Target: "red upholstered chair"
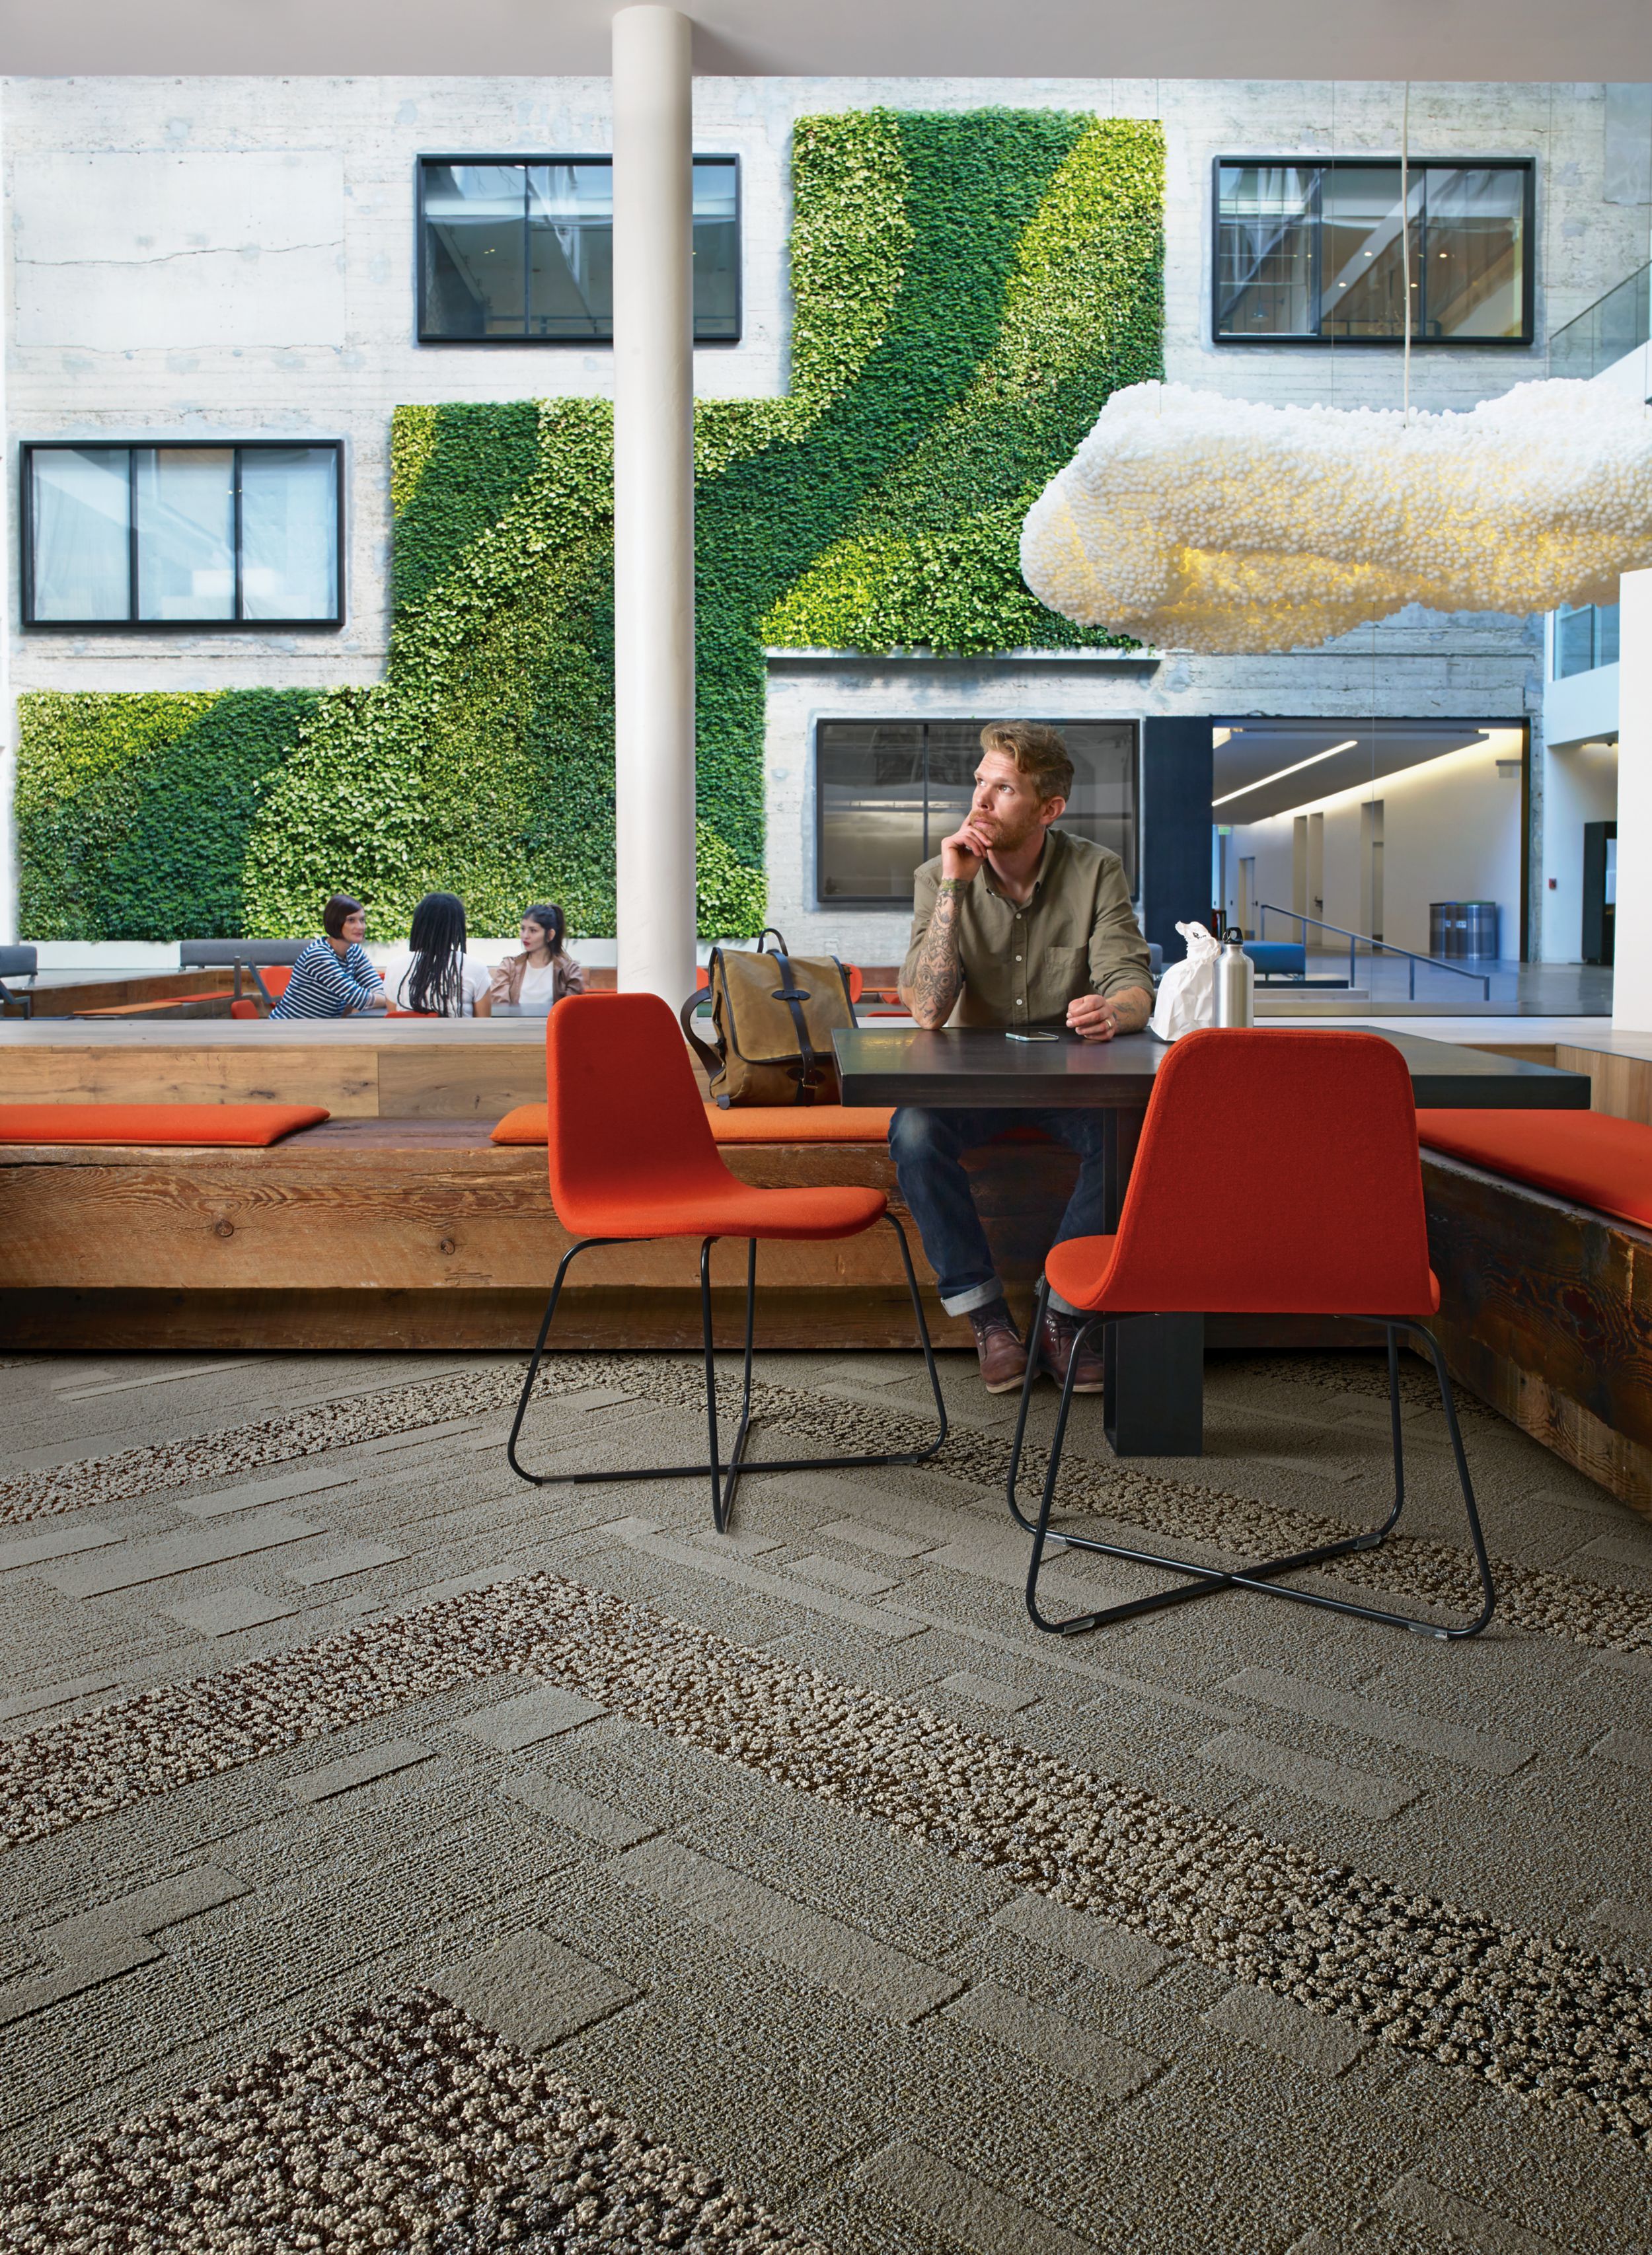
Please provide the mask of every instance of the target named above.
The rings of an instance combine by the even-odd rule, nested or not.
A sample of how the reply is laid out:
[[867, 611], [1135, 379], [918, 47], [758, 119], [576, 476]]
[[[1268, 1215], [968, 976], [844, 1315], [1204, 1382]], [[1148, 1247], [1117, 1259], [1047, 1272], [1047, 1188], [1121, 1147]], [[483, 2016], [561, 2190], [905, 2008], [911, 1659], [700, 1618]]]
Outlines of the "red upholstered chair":
[[[938, 1451], [948, 1430], [945, 1406], [905, 1234], [879, 1190], [854, 1187], [754, 1189], [731, 1172], [718, 1153], [675, 1014], [659, 998], [643, 994], [566, 996], [547, 1023], [547, 1148], [551, 1196], [560, 1224], [577, 1240], [560, 1261], [521, 1394], [507, 1450], [512, 1471], [537, 1485], [709, 1476], [715, 1528], [725, 1531], [742, 1474], [924, 1463]], [[745, 1462], [751, 1408], [756, 1248], [759, 1240], [830, 1241], [856, 1235], [884, 1220], [896, 1233], [939, 1423], [935, 1441], [922, 1451]], [[538, 1476], [518, 1461], [517, 1443], [564, 1281], [573, 1259], [591, 1247], [671, 1238], [699, 1239], [709, 1453], [704, 1465]], [[710, 1271], [711, 1246], [725, 1236], [748, 1240], [742, 1401], [738, 1430], [726, 1463], [719, 1456]]]
[[[1157, 1071], [1116, 1234], [1070, 1240], [1052, 1248], [1046, 1261], [1008, 1480], [1010, 1512], [1034, 1537], [1027, 1587], [1028, 1611], [1037, 1627], [1069, 1634], [1230, 1588], [1245, 1588], [1445, 1639], [1473, 1636], [1493, 1616], [1494, 1591], [1444, 1359], [1424, 1321], [1438, 1309], [1438, 1289], [1430, 1268], [1413, 1092], [1400, 1051], [1379, 1036], [1361, 1032], [1207, 1029], [1184, 1037]], [[1190, 1577], [1171, 1588], [1062, 1620], [1044, 1617], [1037, 1598], [1079, 1355], [1071, 1358], [1037, 1521], [1020, 1509], [1016, 1482], [1044, 1309], [1051, 1289], [1088, 1316], [1079, 1345], [1103, 1322], [1176, 1313], [1334, 1314], [1371, 1317], [1386, 1326], [1395, 1486], [1394, 1505], [1380, 1528], [1232, 1572], [1063, 1531], [1066, 1544]], [[1452, 1627], [1283, 1584], [1275, 1577], [1377, 1546], [1395, 1526], [1404, 1502], [1404, 1475], [1398, 1389], [1398, 1338], [1402, 1331], [1425, 1344], [1438, 1381], [1480, 1579], [1481, 1608], [1471, 1621]]]

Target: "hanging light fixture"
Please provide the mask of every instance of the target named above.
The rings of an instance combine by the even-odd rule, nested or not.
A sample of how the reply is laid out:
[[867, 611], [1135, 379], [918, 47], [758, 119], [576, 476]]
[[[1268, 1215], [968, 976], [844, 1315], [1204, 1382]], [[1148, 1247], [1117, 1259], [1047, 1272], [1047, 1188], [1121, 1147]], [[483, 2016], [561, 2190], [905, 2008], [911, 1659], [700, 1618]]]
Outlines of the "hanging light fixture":
[[1545, 612], [1564, 604], [1613, 601], [1620, 573], [1652, 566], [1652, 422], [1633, 395], [1572, 380], [1528, 383], [1462, 413], [1261, 405], [1177, 384], [1140, 383], [1114, 394], [1078, 453], [1028, 511], [1020, 541], [1023, 577], [1040, 601], [1073, 621], [1165, 646], [1213, 652], [1269, 651], [1313, 644], [1417, 603], [1440, 611]]
[[1575, 380], [1534, 381], [1465, 412], [1414, 412], [1409, 403], [1412, 316], [1408, 81], [1402, 115], [1400, 237], [1403, 315], [1402, 407], [1396, 411], [1262, 405], [1178, 384], [1142, 383], [1114, 393], [1072, 460], [1049, 484], [1023, 520], [1022, 575], [1039, 601], [1073, 621], [1170, 647], [1213, 652], [1272, 651], [1314, 644], [1417, 603], [1435, 610], [1528, 614], [1614, 599], [1620, 573], [1652, 566], [1652, 419], [1631, 395]]

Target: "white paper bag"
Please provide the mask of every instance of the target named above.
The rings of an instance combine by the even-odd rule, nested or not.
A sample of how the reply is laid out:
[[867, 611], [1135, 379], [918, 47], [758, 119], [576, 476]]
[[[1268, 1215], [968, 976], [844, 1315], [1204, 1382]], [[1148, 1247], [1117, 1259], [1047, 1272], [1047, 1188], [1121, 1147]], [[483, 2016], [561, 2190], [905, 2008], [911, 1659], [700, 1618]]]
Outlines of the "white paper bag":
[[1216, 968], [1220, 952], [1218, 941], [1202, 924], [1184, 922], [1175, 927], [1188, 945], [1185, 959], [1170, 967], [1162, 977], [1149, 1028], [1161, 1041], [1172, 1042], [1188, 1031], [1214, 1024], [1216, 1008]]

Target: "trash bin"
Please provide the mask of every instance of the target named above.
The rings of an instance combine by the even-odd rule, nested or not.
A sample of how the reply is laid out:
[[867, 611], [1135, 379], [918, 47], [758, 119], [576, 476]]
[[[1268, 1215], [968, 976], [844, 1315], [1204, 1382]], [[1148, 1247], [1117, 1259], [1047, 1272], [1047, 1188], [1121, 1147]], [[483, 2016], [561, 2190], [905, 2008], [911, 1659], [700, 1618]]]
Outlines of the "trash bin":
[[1500, 912], [1497, 902], [1482, 900], [1431, 903], [1430, 952], [1443, 959], [1497, 959], [1500, 954]]

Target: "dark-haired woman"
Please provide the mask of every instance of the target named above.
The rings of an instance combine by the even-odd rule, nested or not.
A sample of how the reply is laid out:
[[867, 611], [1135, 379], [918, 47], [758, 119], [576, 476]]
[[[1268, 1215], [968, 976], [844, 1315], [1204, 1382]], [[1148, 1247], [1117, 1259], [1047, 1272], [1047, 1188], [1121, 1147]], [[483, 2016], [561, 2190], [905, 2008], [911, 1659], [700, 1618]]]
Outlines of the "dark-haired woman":
[[426, 893], [414, 909], [407, 954], [395, 959], [386, 970], [386, 984], [394, 1009], [446, 1017], [489, 1015], [489, 973], [484, 966], [466, 958], [467, 924], [463, 903], [450, 892]]
[[577, 961], [566, 952], [565, 918], [559, 904], [538, 903], [524, 910], [518, 931], [523, 952], [508, 958], [492, 972], [490, 991], [493, 1002], [516, 1005], [529, 1014], [548, 1013], [554, 1001], [565, 995], [585, 992], [582, 972]]
[[286, 989], [270, 1011], [272, 1019], [329, 1018], [384, 1008], [385, 990], [362, 944], [365, 934], [365, 913], [361, 903], [350, 896], [336, 893], [328, 899], [323, 915], [324, 936], [308, 944], [296, 957]]

